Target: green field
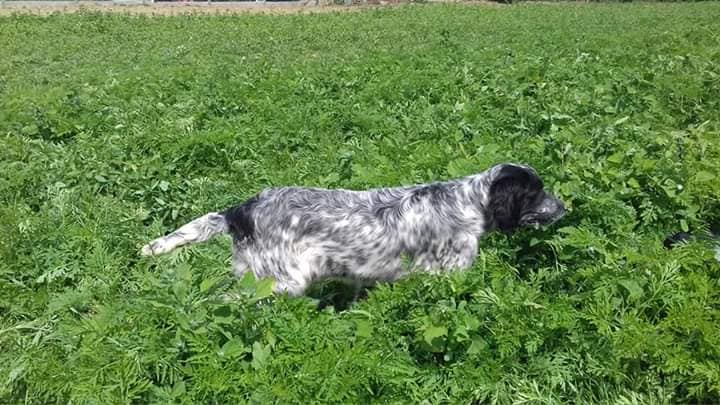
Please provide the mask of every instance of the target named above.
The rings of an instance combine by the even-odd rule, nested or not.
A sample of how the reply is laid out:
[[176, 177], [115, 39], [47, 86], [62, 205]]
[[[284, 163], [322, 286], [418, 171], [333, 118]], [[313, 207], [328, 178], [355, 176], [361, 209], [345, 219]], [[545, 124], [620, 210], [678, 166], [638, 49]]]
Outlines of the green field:
[[[586, 403], [720, 402], [720, 269], [709, 243], [697, 241], [671, 251], [662, 248], [663, 237], [680, 229], [702, 231], [720, 218], [720, 3], [634, 4], [476, 6], [422, 5], [359, 12], [306, 15], [183, 16], [160, 17], [101, 14], [0, 16], [0, 403], [188, 403]], [[229, 239], [222, 238], [158, 258], [139, 258], [139, 246], [197, 216], [240, 202], [267, 186], [300, 185], [359, 189], [439, 180], [478, 172], [504, 160], [534, 165], [552, 191], [566, 201], [572, 211], [553, 228], [487, 237], [472, 271], [442, 276], [418, 275], [392, 285], [379, 285], [358, 302], [350, 304], [340, 285], [317, 286], [311, 298], [267, 298], [267, 283], [231, 277]]]

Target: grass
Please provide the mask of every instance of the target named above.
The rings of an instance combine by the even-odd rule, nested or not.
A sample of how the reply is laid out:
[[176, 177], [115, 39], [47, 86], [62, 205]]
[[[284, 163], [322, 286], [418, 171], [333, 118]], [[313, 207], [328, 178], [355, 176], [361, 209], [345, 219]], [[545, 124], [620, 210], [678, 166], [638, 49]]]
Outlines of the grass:
[[[0, 314], [0, 403], [151, 403], [448, 402], [617, 403], [720, 402], [720, 269], [707, 242], [697, 241], [669, 252], [661, 247], [665, 234], [682, 229], [702, 230], [720, 217], [720, 37], [717, 31], [720, 3], [697, 4], [523, 5], [509, 7], [415, 6], [343, 14], [150, 17], [92, 13], [0, 17]], [[437, 276], [421, 275], [370, 290], [367, 298], [341, 311], [341, 303], [317, 310], [317, 299], [268, 298], [267, 282], [231, 278], [227, 238], [154, 259], [140, 259], [138, 249], [144, 242], [206, 212], [234, 204], [273, 184], [357, 188], [414, 183], [466, 175], [504, 160], [532, 164], [572, 210], [555, 228], [486, 238], [472, 272]], [[334, 301], [335, 290], [325, 285], [315, 298]], [[230, 303], [220, 298], [227, 293], [239, 296]]]

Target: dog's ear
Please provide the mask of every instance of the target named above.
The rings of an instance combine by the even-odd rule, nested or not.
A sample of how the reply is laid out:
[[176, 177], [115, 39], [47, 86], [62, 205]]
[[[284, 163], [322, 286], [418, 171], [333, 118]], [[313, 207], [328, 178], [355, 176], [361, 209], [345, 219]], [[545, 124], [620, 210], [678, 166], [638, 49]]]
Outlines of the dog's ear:
[[535, 203], [542, 193], [543, 185], [542, 181], [536, 173], [530, 169], [522, 166], [510, 165], [503, 165], [499, 169], [492, 180], [489, 188], [487, 209], [496, 228], [504, 232], [509, 232], [520, 226], [525, 211]]

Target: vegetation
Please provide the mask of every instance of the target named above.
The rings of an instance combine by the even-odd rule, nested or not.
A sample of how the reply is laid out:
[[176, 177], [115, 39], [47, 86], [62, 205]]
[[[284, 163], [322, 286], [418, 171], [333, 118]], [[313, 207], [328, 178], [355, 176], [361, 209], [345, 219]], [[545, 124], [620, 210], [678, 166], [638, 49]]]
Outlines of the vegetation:
[[[688, 4], [463, 6], [420, 5], [342, 14], [148, 17], [115, 14], [15, 15], [0, 18], [0, 323], [0, 403], [282, 403], [329, 402], [455, 403], [486, 402], [601, 403], [720, 402], [720, 268], [708, 243], [698, 240], [668, 252], [661, 245], [666, 234], [683, 229], [701, 230], [720, 217], [720, 66], [719, 3]], [[487, 237], [472, 272], [418, 276], [369, 290], [366, 298], [348, 306], [332, 285], [319, 286], [313, 298], [269, 297], [269, 282], [231, 277], [228, 239], [220, 239], [158, 258], [140, 258], [137, 250], [145, 242], [197, 216], [242, 201], [266, 186], [290, 184], [352, 188], [407, 184], [467, 175], [507, 160], [532, 164], [572, 211], [554, 228]]]

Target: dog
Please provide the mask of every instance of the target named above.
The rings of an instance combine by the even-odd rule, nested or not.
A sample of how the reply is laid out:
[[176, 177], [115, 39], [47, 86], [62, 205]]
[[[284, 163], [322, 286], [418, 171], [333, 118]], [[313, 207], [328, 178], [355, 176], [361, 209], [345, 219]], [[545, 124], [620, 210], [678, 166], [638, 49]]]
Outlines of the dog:
[[219, 234], [230, 233], [233, 241], [233, 270], [238, 277], [251, 270], [258, 278], [275, 278], [275, 293], [286, 293], [292, 296], [302, 295], [314, 281], [326, 278], [341, 278], [355, 283], [370, 284], [380, 281], [392, 282], [415, 270], [429, 272], [463, 270], [471, 267], [477, 255], [479, 239], [493, 230], [509, 233], [520, 227], [550, 225], [562, 217], [566, 211], [563, 202], [544, 190], [543, 182], [532, 167], [514, 164], [499, 164], [481, 173], [454, 180], [394, 188], [381, 188], [364, 191], [292, 187], [266, 189], [238, 206], [219, 212], [211, 212], [184, 225], [168, 235], [154, 240], [142, 247], [141, 254], [149, 256], [167, 253], [180, 246], [205, 241]]

